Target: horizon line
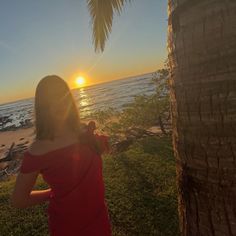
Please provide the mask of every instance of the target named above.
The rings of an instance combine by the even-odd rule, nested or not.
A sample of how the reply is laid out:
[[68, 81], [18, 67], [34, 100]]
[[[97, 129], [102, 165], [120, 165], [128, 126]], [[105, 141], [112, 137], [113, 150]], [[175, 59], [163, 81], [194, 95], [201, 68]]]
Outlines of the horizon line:
[[[133, 77], [140, 76], [142, 76], [153, 73], [156, 71], [158, 70], [156, 70], [154, 71], [141, 74], [138, 74], [130, 76], [124, 78], [120, 78], [108, 81], [103, 82], [90, 85], [79, 88], [80, 87], [76, 88], [71, 88], [70, 90], [72, 91], [77, 89], [86, 88], [92, 87], [95, 86], [102, 84], [110, 83], [115, 81], [129, 79]], [[10, 104], [17, 102], [19, 102], [25, 100], [33, 99], [35, 96], [31, 97], [28, 97], [12, 101], [1, 103], [0, 102], [0, 106], [2, 106]]]

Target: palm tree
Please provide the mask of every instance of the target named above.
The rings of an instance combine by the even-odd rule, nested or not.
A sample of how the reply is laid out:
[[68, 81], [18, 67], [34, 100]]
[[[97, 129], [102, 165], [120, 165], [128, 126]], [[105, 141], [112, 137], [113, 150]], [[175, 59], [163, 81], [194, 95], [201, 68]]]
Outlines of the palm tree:
[[[193, 236], [231, 236], [236, 235], [236, 0], [168, 0], [169, 23], [168, 28], [168, 41], [169, 63], [171, 74], [171, 98], [173, 133], [173, 143], [177, 166], [177, 173], [180, 226], [182, 235]], [[112, 20], [114, 11], [120, 12], [123, 6], [127, 0], [87, 0], [93, 23], [93, 32], [95, 49], [103, 51], [107, 39], [112, 27]]]

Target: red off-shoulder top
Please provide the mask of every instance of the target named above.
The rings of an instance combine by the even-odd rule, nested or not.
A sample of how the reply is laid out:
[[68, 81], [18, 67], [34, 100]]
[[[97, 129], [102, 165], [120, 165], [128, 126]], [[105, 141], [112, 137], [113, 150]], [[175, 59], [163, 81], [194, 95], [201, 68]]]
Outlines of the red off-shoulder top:
[[46, 183], [51, 187], [52, 191], [47, 211], [50, 234], [52, 236], [111, 236], [111, 232], [108, 213], [104, 197], [104, 186], [102, 174], [102, 161], [101, 157], [92, 151], [88, 146], [77, 143], [55, 150], [42, 155], [33, 155], [28, 152], [25, 152], [20, 171], [22, 173], [28, 173], [36, 171], [40, 171]]

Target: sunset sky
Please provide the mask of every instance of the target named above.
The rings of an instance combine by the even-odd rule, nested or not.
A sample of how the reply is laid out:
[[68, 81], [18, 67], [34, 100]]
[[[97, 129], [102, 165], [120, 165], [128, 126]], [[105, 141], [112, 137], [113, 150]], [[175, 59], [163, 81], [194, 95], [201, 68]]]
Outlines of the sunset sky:
[[0, 9], [0, 103], [3, 103], [33, 96], [37, 84], [41, 78], [49, 74], [56, 74], [67, 80], [71, 88], [75, 87], [74, 81], [76, 77], [81, 75], [86, 78], [86, 85], [90, 85], [121, 78], [152, 72], [160, 68], [167, 57], [166, 45], [167, 27], [167, 0], [135, 0], [131, 4], [127, 4], [120, 17], [115, 16], [113, 30], [107, 43], [104, 53], [100, 54], [94, 52], [94, 48], [92, 42], [92, 30], [90, 18], [86, 4], [86, 0], [42, 0], [38, 1], [26, 0], [12, 0], [10, 1], [2, 1]]

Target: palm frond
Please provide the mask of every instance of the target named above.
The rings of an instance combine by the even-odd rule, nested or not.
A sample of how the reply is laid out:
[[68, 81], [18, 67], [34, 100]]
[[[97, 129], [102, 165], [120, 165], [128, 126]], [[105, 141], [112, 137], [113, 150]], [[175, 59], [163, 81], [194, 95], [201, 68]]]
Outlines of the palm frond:
[[104, 51], [105, 45], [105, 43], [108, 38], [110, 33], [111, 33], [113, 20], [114, 12], [116, 12], [120, 14], [125, 2], [129, 1], [131, 0], [87, 0], [87, 2], [90, 14], [92, 19], [93, 35], [93, 42], [95, 47], [95, 51]]

